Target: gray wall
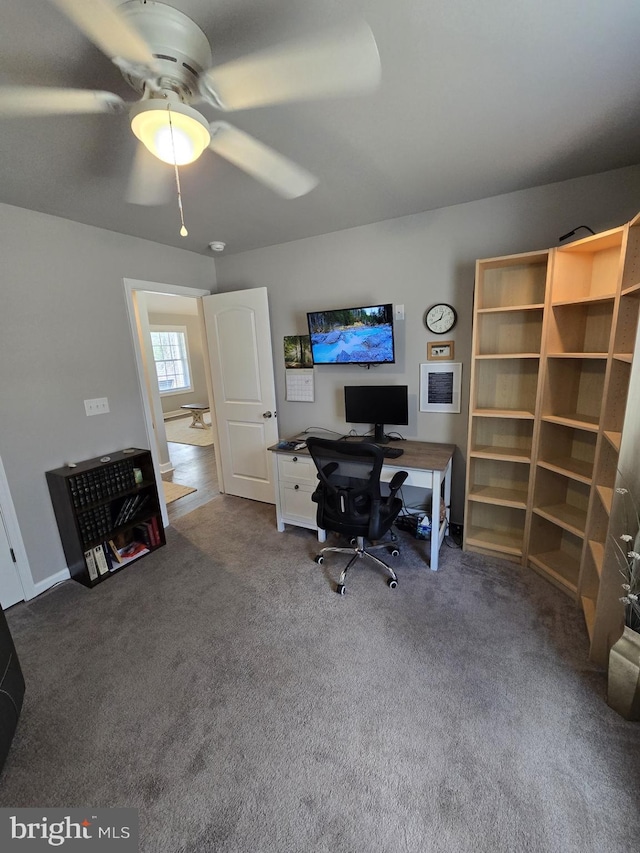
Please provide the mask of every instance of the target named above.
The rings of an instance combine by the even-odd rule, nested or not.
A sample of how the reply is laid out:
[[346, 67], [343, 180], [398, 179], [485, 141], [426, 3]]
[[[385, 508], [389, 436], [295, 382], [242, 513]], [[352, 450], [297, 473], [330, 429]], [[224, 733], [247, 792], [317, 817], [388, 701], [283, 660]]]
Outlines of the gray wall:
[[200, 321], [198, 317], [184, 314], [149, 313], [149, 322], [151, 326], [160, 325], [181, 326], [186, 327], [191, 371], [192, 392], [180, 394], [161, 395], [161, 406], [164, 413], [176, 411], [183, 404], [203, 402], [208, 403], [208, 394], [205, 373], [202, 337], [200, 327]]
[[[345, 430], [341, 387], [346, 383], [407, 382], [414, 411], [405, 436], [454, 443], [460, 448], [455, 460], [454, 521], [462, 518], [474, 265], [475, 259], [555, 246], [559, 235], [582, 223], [598, 231], [624, 223], [640, 209], [640, 166], [239, 254], [213, 259], [0, 203], [0, 248], [2, 264], [0, 315], [0, 448], [35, 584], [66, 568], [43, 472], [71, 460], [87, 458], [128, 446], [146, 446], [146, 436], [122, 282], [123, 277], [196, 287], [212, 291], [267, 286], [269, 294], [281, 435], [288, 435], [312, 425]], [[316, 403], [287, 403], [284, 399], [283, 335], [306, 333], [306, 310], [388, 301], [405, 304], [406, 321], [398, 323], [398, 363], [369, 371], [342, 367], [316, 368]], [[463, 399], [461, 415], [417, 413], [418, 365], [426, 361], [426, 341], [433, 340], [422, 324], [424, 309], [439, 299], [455, 304], [460, 318], [454, 334], [457, 361], [463, 362]], [[111, 414], [86, 418], [83, 399], [108, 396]]]
[[[0, 399], [1, 405], [0, 450], [35, 584], [66, 567], [45, 479], [45, 471], [63, 465], [66, 461], [89, 458], [129, 446], [148, 447], [123, 286], [123, 277], [195, 287], [212, 291], [215, 280], [215, 265], [210, 258], [0, 203], [0, 255], [2, 262], [0, 313]], [[111, 413], [88, 418], [85, 414], [83, 399], [107, 396]]]
[[[446, 208], [216, 259], [218, 291], [264, 286], [268, 287], [274, 352], [280, 434], [284, 437], [311, 426], [344, 431], [343, 384], [408, 383], [412, 412], [409, 426], [400, 430], [406, 437], [453, 443], [460, 448], [454, 460], [453, 521], [463, 520], [464, 466], [466, 451], [474, 269], [476, 259], [548, 248], [558, 244], [558, 237], [577, 225], [586, 224], [597, 232], [626, 223], [640, 210], [640, 166]], [[404, 303], [406, 319], [397, 323], [397, 364], [370, 369], [341, 366], [315, 367], [315, 403], [285, 402], [284, 335], [306, 334], [306, 311], [373, 304], [381, 302]], [[425, 330], [422, 320], [425, 309], [438, 300], [454, 304], [460, 320], [449, 337], [455, 341], [455, 360], [463, 363], [463, 397], [460, 415], [418, 413], [419, 364], [426, 362], [427, 342], [438, 338]]]

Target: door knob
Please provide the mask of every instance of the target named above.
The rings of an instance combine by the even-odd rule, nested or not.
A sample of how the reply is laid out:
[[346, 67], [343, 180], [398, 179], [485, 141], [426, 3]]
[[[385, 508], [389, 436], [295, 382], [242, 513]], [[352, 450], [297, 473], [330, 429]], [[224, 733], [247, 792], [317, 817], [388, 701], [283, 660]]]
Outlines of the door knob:
[[266, 419], [268, 419], [272, 417], [272, 412], [270, 411], [266, 411], [268, 412], [263, 413], [262, 417]]

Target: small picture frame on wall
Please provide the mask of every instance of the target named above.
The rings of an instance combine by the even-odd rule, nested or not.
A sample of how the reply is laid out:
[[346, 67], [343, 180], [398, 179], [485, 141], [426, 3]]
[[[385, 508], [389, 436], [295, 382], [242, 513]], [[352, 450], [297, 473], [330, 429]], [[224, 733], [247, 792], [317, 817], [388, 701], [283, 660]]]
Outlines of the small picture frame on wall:
[[431, 361], [452, 361], [454, 358], [454, 341], [437, 341], [435, 342], [428, 342], [427, 358]]
[[419, 411], [424, 412], [459, 413], [461, 405], [461, 383], [462, 363], [452, 363], [450, 364], [420, 364], [420, 402]]

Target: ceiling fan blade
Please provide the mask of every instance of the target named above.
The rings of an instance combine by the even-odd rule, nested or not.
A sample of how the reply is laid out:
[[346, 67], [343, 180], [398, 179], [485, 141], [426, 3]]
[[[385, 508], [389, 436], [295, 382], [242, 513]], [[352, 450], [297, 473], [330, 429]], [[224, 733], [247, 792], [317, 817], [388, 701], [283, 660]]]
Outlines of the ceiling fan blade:
[[0, 91], [0, 116], [6, 117], [101, 113], [123, 112], [126, 105], [122, 98], [111, 92], [60, 88], [9, 86], [1, 86]]
[[379, 83], [381, 72], [379, 54], [373, 34], [367, 24], [359, 23], [344, 31], [303, 40], [263, 51], [213, 68], [203, 74], [200, 83], [202, 95], [223, 110], [235, 110], [277, 103], [359, 93], [374, 90]]
[[139, 143], [137, 147], [129, 179], [126, 197], [127, 203], [148, 206], [165, 204], [170, 198], [174, 176], [173, 168], [152, 155], [143, 144]]
[[211, 138], [210, 149], [270, 188], [285, 198], [292, 199], [306, 194], [317, 185], [318, 179], [306, 170], [244, 132], [224, 122], [215, 122], [210, 125]]
[[142, 37], [124, 18], [117, 9], [106, 0], [49, 0], [55, 5], [101, 50], [118, 65], [126, 64], [149, 69], [154, 67], [155, 61], [148, 45]]

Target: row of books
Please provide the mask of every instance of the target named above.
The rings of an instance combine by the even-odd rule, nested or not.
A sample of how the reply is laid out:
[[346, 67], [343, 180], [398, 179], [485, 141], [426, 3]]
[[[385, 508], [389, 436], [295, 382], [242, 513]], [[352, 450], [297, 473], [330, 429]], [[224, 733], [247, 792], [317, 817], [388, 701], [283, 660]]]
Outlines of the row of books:
[[113, 540], [107, 540], [99, 545], [84, 551], [84, 557], [90, 579], [95, 582], [101, 576], [109, 574], [150, 551], [152, 545], [136, 540], [130, 542], [120, 549]]
[[78, 523], [83, 542], [86, 545], [91, 542], [107, 536], [112, 528], [112, 519], [109, 505], [95, 507], [91, 510], [82, 513], [78, 515]]
[[158, 524], [157, 517], [153, 516], [152, 518], [137, 525], [133, 528], [134, 536], [145, 544], [148, 548], [152, 548], [162, 544]]
[[125, 524], [136, 516], [147, 502], [149, 498], [148, 494], [140, 493], [127, 497], [124, 501], [115, 519], [114, 526], [119, 527]]
[[94, 503], [127, 490], [136, 485], [135, 471], [132, 460], [123, 460], [104, 467], [76, 475], [69, 479], [69, 486], [74, 506], [80, 508]]
[[91, 542], [107, 537], [110, 531], [125, 524], [138, 515], [149, 499], [149, 494], [138, 493], [124, 499], [118, 508], [117, 513], [112, 509], [118, 504], [104, 504], [78, 514], [78, 524], [82, 538], [83, 544], [87, 545]]

